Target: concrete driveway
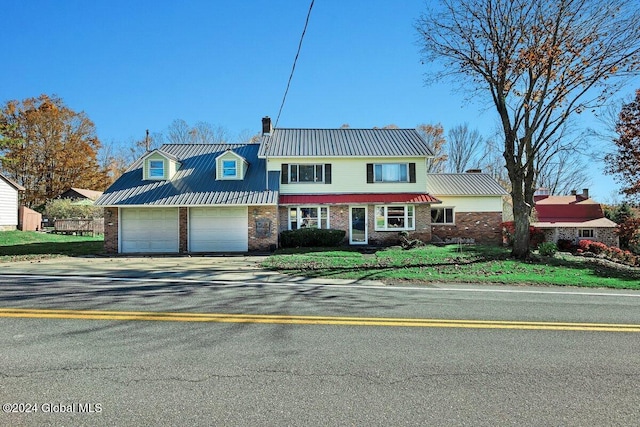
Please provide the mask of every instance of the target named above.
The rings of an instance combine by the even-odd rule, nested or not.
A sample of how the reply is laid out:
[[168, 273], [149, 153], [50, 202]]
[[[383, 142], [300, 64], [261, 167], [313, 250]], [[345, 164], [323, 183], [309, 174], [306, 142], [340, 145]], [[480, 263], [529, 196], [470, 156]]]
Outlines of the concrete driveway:
[[355, 283], [371, 285], [384, 285], [378, 281], [360, 281], [345, 279], [314, 279], [288, 276], [277, 272], [261, 269], [259, 263], [267, 257], [263, 255], [222, 255], [220, 256], [168, 256], [62, 257], [43, 260], [0, 263], [0, 274], [10, 274], [87, 276], [94, 276], [118, 278], [138, 278], [239, 282], [250, 283], [279, 282], [337, 284], [350, 284]]

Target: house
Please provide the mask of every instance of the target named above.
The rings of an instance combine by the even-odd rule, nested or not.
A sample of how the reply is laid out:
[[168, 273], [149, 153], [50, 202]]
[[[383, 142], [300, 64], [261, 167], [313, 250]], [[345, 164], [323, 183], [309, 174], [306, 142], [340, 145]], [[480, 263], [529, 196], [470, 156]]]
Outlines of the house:
[[98, 199], [103, 193], [103, 192], [93, 190], [77, 188], [71, 187], [62, 193], [56, 198], [61, 199], [69, 199], [73, 201], [90, 201], [92, 202]]
[[471, 170], [464, 173], [427, 173], [427, 191], [438, 198], [442, 203], [431, 208], [431, 217], [433, 240], [452, 241], [462, 239], [482, 243], [491, 243], [500, 244], [502, 240], [503, 200], [507, 193], [505, 189], [490, 175], [477, 170]]
[[[166, 144], [137, 160], [95, 203], [105, 207], [105, 249], [111, 253], [160, 252], [175, 253], [264, 251], [277, 247], [279, 232], [306, 227], [342, 229], [346, 232], [345, 243], [353, 245], [386, 245], [399, 243], [399, 231], [407, 231], [410, 237], [430, 242], [432, 235], [432, 218], [437, 215], [440, 200], [428, 191], [427, 159], [433, 156], [427, 143], [414, 129], [273, 129], [267, 116], [263, 121], [263, 137], [258, 143], [236, 144]], [[473, 195], [476, 205], [491, 216], [485, 223], [492, 228], [499, 227], [500, 219], [490, 199], [500, 198], [496, 189], [489, 191], [476, 182], [477, 190], [494, 193]], [[457, 226], [462, 229], [474, 223], [465, 217], [475, 202], [451, 195], [447, 207], [455, 212]]]
[[18, 217], [19, 193], [25, 190], [24, 188], [7, 177], [1, 174], [0, 175], [0, 231], [16, 230], [18, 226]]
[[530, 225], [542, 230], [545, 235], [545, 240], [555, 242], [562, 239], [567, 240], [575, 244], [580, 240], [586, 240], [599, 241], [609, 246], [619, 246], [619, 239], [615, 232], [617, 224], [606, 218], [601, 205], [590, 198], [588, 189], [583, 189], [582, 195], [573, 190], [570, 196], [556, 196], [548, 195], [545, 191], [534, 194], [535, 208], [537, 220]]

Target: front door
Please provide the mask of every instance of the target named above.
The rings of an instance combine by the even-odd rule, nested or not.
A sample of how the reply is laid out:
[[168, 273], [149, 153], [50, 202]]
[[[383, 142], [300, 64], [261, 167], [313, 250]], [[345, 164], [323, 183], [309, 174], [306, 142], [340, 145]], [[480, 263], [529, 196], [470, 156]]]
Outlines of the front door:
[[349, 221], [350, 225], [349, 236], [349, 244], [368, 244], [367, 229], [367, 206], [351, 206], [349, 212]]

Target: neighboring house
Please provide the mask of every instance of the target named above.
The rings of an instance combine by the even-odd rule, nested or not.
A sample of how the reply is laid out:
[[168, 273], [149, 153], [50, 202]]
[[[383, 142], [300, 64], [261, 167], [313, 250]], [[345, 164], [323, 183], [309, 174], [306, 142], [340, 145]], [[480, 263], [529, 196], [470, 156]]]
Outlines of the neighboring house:
[[617, 224], [606, 218], [601, 205], [590, 198], [588, 189], [584, 189], [582, 195], [574, 191], [570, 196], [553, 196], [545, 194], [538, 194], [534, 196], [537, 221], [530, 224], [544, 231], [545, 240], [555, 242], [561, 239], [568, 240], [575, 244], [580, 240], [586, 240], [599, 241], [610, 246], [619, 246], [619, 239], [615, 232]]
[[23, 187], [1, 174], [0, 175], [0, 231], [16, 230], [18, 226], [18, 217], [19, 193], [25, 190]]
[[465, 173], [459, 173], [427, 174], [427, 191], [439, 199], [443, 204], [431, 208], [431, 220], [434, 240], [453, 241], [460, 239], [471, 239], [475, 242], [500, 244], [502, 240], [503, 200], [508, 193], [491, 175], [472, 170]]
[[99, 198], [104, 192], [92, 190], [77, 188], [72, 187], [67, 190], [61, 194], [56, 198], [61, 199], [69, 199], [75, 201], [81, 201], [88, 200], [93, 202]]
[[[346, 242], [353, 245], [383, 245], [399, 243], [399, 231], [408, 231], [409, 237], [431, 242], [433, 216], [441, 202], [428, 191], [427, 159], [433, 156], [427, 142], [413, 129], [272, 129], [270, 118], [263, 118], [263, 140], [254, 144], [168, 144], [146, 154], [132, 165], [95, 203], [105, 207], [105, 248], [109, 253], [162, 252], [239, 252], [274, 249], [277, 245], [280, 231], [310, 227], [341, 229], [346, 231]], [[454, 210], [458, 227], [470, 234], [466, 224], [478, 226], [464, 215], [475, 206], [481, 209], [477, 220], [485, 227], [499, 227], [501, 208], [495, 211], [494, 200], [501, 202], [501, 192], [485, 189], [479, 181], [473, 185], [482, 193], [471, 195], [472, 200], [452, 195], [446, 207]], [[497, 241], [490, 232], [473, 235], [491, 241]]]

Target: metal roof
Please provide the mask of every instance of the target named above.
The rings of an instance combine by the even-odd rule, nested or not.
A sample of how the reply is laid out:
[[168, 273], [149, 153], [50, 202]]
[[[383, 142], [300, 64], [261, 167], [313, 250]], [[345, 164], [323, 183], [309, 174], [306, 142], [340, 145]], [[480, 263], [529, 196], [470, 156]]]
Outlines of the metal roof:
[[431, 194], [438, 196], [450, 195], [479, 196], [500, 196], [508, 194], [506, 190], [489, 174], [481, 173], [427, 173], [427, 191]]
[[366, 193], [362, 194], [357, 193], [353, 194], [328, 194], [316, 195], [312, 194], [300, 195], [280, 195], [280, 205], [318, 204], [337, 204], [360, 203], [409, 203], [413, 204], [428, 203], [441, 203], [441, 201], [430, 195], [425, 193]]
[[381, 157], [434, 156], [428, 144], [415, 129], [299, 129], [277, 128], [269, 135], [264, 135], [259, 157], [367, 157], [372, 156]]
[[[181, 166], [171, 180], [143, 180], [143, 157], [135, 162], [94, 204], [104, 206], [136, 206], [140, 205], [161, 206], [167, 205], [178, 206], [237, 205], [273, 205], [278, 203], [279, 181], [279, 171], [269, 173], [269, 185], [267, 190], [265, 161], [257, 158], [259, 144], [165, 144], [159, 149], [180, 160]], [[249, 164], [244, 180], [216, 180], [216, 157], [230, 149], [244, 158]]]

